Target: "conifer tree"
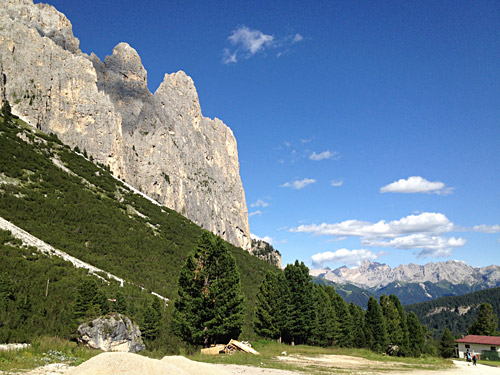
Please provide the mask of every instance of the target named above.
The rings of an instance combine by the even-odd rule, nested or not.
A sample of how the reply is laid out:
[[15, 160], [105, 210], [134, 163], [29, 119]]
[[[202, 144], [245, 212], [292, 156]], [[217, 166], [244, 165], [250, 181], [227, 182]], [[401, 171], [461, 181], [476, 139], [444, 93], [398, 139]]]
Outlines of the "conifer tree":
[[243, 295], [241, 290], [240, 277], [234, 259], [229, 252], [224, 242], [210, 232], [204, 231], [194, 251], [188, 255], [185, 263], [180, 272], [178, 292], [179, 298], [175, 301], [174, 322], [174, 330], [182, 339], [190, 344], [208, 346], [215, 343], [227, 343], [230, 339], [239, 337], [244, 318]]
[[358, 348], [365, 348], [367, 345], [366, 336], [365, 331], [366, 333], [366, 328], [364, 312], [361, 307], [356, 305], [352, 301], [349, 305], [349, 307], [352, 323], [352, 335], [353, 339], [352, 343], [353, 347]]
[[99, 305], [100, 311], [102, 315], [104, 315], [110, 312], [111, 310], [110, 302], [109, 302], [105, 293], [103, 290], [98, 290], [96, 295], [95, 298], [95, 304]]
[[335, 335], [335, 325], [336, 319], [335, 312], [330, 299], [326, 291], [326, 287], [317, 284], [313, 284], [313, 289], [314, 311], [315, 315], [310, 337], [308, 342], [312, 345], [327, 346], [332, 346]]
[[78, 288], [74, 308], [74, 314], [75, 318], [79, 318], [87, 316], [87, 313], [91, 306], [92, 306], [93, 313], [96, 313], [94, 305], [98, 291], [98, 287], [96, 281], [90, 277], [86, 277], [84, 281], [83, 281]]
[[9, 102], [7, 101], [9, 100], [5, 100], [1, 107], [0, 112], [4, 119], [4, 122], [10, 122], [12, 118], [11, 107]]
[[7, 273], [0, 273], [0, 307], [1, 309], [5, 309], [9, 300], [14, 300], [14, 285], [10, 277]]
[[288, 312], [288, 319], [285, 331], [287, 336], [287, 339], [292, 345], [305, 343], [311, 333], [312, 327], [314, 320], [314, 311], [312, 303], [312, 282], [309, 274], [309, 270], [305, 264], [296, 260], [294, 264], [287, 265], [284, 271], [288, 290], [289, 290]]
[[369, 348], [374, 351], [380, 353], [384, 352], [387, 346], [388, 342], [387, 335], [387, 331], [385, 326], [384, 319], [381, 307], [375, 298], [370, 297], [368, 303], [365, 319], [367, 329], [366, 329], [368, 337], [367, 339]]
[[114, 307], [115, 311], [121, 314], [125, 314], [128, 308], [126, 299], [122, 292], [121, 293], [120, 291], [116, 293], [116, 302], [114, 303]]
[[397, 344], [400, 349], [398, 354], [403, 356], [407, 355], [409, 344], [409, 336], [407, 320], [407, 316], [405, 311], [400, 301], [396, 295], [392, 294], [389, 297], [390, 300], [394, 305], [398, 311], [399, 317], [399, 322], [401, 329], [402, 334], [401, 341], [398, 341]]
[[143, 315], [141, 327], [141, 332], [146, 339], [153, 340], [155, 339], [159, 331], [161, 322], [161, 316], [158, 311], [154, 308], [152, 304], [148, 304], [144, 310]]
[[397, 355], [403, 355], [408, 345], [408, 334], [406, 324], [406, 316], [398, 298], [394, 294], [389, 297], [382, 295], [380, 298], [380, 303], [383, 313], [387, 330], [389, 343], [392, 345], [397, 346]]
[[350, 313], [349, 306], [343, 298], [339, 294], [335, 292], [332, 296], [332, 304], [334, 307], [335, 313], [337, 320], [337, 328], [335, 338], [335, 342], [337, 346], [344, 347], [353, 347], [353, 334], [352, 319]]
[[446, 328], [440, 341], [439, 348], [439, 354], [444, 358], [451, 358], [455, 353], [455, 339], [452, 334], [450, 330]]
[[422, 353], [424, 349], [425, 345], [425, 340], [424, 331], [418, 319], [418, 318], [414, 312], [410, 312], [407, 318], [409, 337], [409, 354], [414, 357], [419, 357]]
[[255, 324], [256, 331], [260, 336], [281, 341], [286, 321], [287, 301], [287, 296], [286, 281], [282, 272], [278, 272], [268, 271], [265, 276], [260, 286], [257, 296]]
[[480, 308], [477, 320], [469, 327], [468, 333], [472, 335], [481, 335], [492, 336], [497, 334], [496, 330], [498, 326], [498, 319], [497, 315], [493, 311], [492, 306], [488, 303], [481, 303]]

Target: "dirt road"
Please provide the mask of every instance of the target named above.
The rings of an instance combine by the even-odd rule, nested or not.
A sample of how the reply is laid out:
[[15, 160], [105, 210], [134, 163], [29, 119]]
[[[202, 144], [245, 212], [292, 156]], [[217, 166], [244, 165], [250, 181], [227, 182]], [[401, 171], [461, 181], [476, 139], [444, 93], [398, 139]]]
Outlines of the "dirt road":
[[473, 375], [500, 375], [500, 368], [480, 364], [473, 366], [461, 361], [454, 361], [454, 367], [443, 371], [415, 370], [405, 364], [393, 362], [385, 362], [371, 361], [363, 358], [335, 355], [327, 355], [316, 357], [296, 356], [278, 357], [279, 360], [295, 364], [302, 371], [291, 371], [236, 365], [230, 365], [199, 363], [180, 356], [169, 356], [159, 360], [150, 359], [136, 354], [126, 353], [103, 353], [74, 368], [64, 365], [50, 365], [38, 368], [27, 373], [29, 375], [127, 375], [131, 374], [166, 375], [226, 375], [235, 374], [258, 375], [287, 375], [310, 374], [315, 370], [321, 370], [321, 372], [364, 375], [388, 374], [393, 375]]

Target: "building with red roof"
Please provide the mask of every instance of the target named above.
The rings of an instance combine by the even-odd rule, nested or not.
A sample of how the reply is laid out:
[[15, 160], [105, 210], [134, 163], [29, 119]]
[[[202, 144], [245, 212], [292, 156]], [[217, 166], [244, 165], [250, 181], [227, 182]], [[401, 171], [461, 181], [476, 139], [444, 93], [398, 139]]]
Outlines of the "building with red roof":
[[465, 358], [467, 351], [474, 354], [478, 355], [483, 359], [498, 359], [500, 356], [500, 336], [489, 336], [469, 335], [465, 336], [465, 337], [455, 340], [457, 344], [457, 355], [461, 358]]

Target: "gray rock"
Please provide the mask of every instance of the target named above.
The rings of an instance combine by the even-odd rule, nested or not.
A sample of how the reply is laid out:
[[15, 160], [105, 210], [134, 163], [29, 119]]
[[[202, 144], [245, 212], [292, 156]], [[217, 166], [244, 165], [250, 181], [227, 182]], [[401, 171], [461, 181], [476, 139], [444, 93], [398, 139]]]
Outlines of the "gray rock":
[[0, 1], [0, 102], [8, 98], [15, 113], [32, 125], [48, 133], [53, 132], [66, 144], [85, 150], [97, 162], [108, 165], [114, 174], [149, 196], [237, 246], [250, 250], [250, 234], [245, 196], [239, 173], [237, 146], [233, 133], [220, 119], [208, 119], [202, 115], [197, 92], [192, 79], [182, 71], [165, 75], [165, 79], [153, 95], [147, 88], [147, 73], [137, 52], [126, 43], [119, 43], [103, 62], [94, 54], [88, 56], [79, 50], [79, 41], [73, 36], [71, 24], [66, 17], [49, 5], [33, 4], [31, 0]]
[[495, 287], [500, 285], [500, 266], [491, 266], [480, 268], [475, 268], [468, 265], [464, 262], [452, 260], [446, 262], [428, 263], [424, 265], [418, 265], [411, 263], [407, 265], [402, 265], [392, 268], [385, 264], [365, 260], [360, 266], [355, 268], [341, 267], [334, 270], [326, 269], [309, 270], [311, 275], [321, 277], [334, 282], [342, 284], [349, 283], [365, 288], [373, 288], [377, 290], [396, 281], [415, 283], [423, 283], [428, 282], [437, 283], [441, 281], [447, 281], [453, 284], [466, 284], [470, 285], [481, 284], [487, 287]]
[[265, 241], [261, 240], [252, 239], [250, 253], [255, 256], [281, 269], [282, 265], [282, 261], [280, 252], [271, 245]]
[[93, 320], [90, 324], [86, 323], [80, 325], [77, 330], [78, 336], [78, 341], [82, 344], [86, 345], [90, 348], [116, 352], [139, 352], [145, 349], [144, 345], [141, 338], [141, 333], [138, 326], [134, 323], [126, 316], [119, 314], [112, 314], [112, 315], [100, 317]]

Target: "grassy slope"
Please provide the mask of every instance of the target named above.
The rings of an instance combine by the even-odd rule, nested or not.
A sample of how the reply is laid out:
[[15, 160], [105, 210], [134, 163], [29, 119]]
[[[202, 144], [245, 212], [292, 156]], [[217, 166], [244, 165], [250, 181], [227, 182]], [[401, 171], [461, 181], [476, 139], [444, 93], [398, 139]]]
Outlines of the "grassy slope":
[[[0, 180], [9, 182], [0, 184], [0, 215], [51, 245], [96, 266], [168, 297], [173, 300], [176, 296], [178, 273], [188, 252], [193, 249], [202, 229], [172, 210], [156, 206], [144, 198], [132, 193], [106, 171], [73, 152], [55, 138], [20, 126], [7, 126], [0, 118]], [[273, 267], [250, 255], [242, 249], [228, 245], [235, 258], [241, 275], [242, 286], [246, 297], [247, 316], [243, 333], [244, 338], [254, 338], [252, 323], [254, 301], [258, 287], [266, 271]], [[67, 173], [52, 162], [55, 157], [74, 173]], [[174, 303], [171, 303], [165, 315], [169, 315]], [[69, 296], [66, 305], [73, 303]], [[22, 132], [24, 141], [19, 137]]]

